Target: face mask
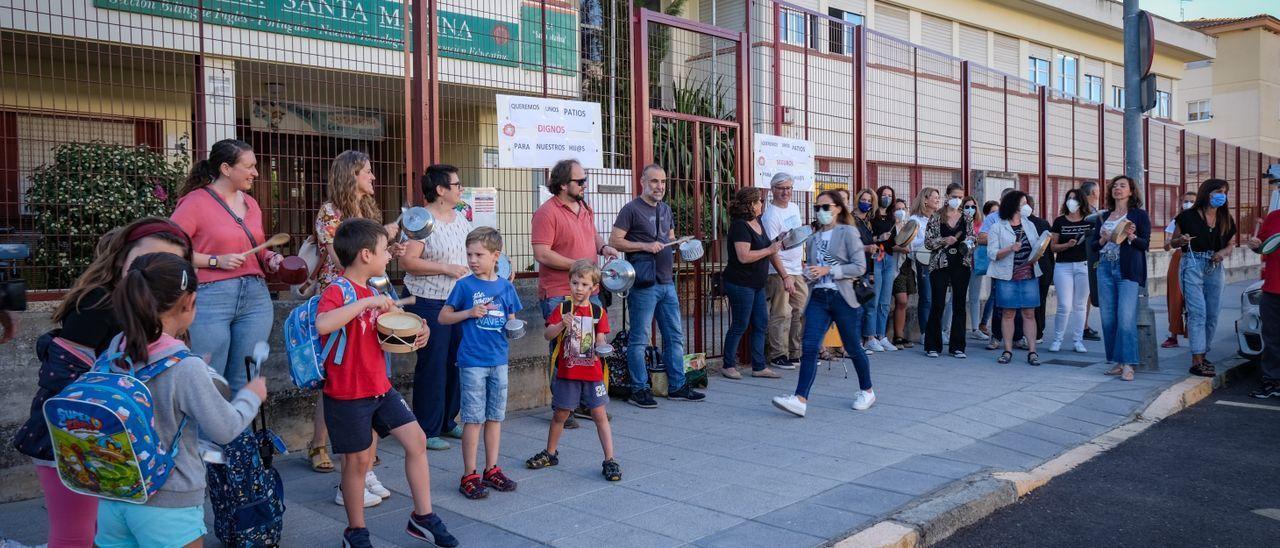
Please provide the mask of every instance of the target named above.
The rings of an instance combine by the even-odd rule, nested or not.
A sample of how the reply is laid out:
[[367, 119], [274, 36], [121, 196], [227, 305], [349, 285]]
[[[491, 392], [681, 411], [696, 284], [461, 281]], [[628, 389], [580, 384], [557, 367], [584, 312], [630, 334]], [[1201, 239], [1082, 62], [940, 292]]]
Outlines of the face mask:
[[858, 206], [858, 210], [863, 213], [868, 212], [872, 209], [872, 204], [869, 203], [859, 202]]
[[1191, 201], [1185, 201], [1183, 202], [1182, 203], [1182, 209], [1191, 209], [1195, 203]]
[[1227, 195], [1220, 193], [1213, 193], [1210, 197], [1210, 205], [1215, 208], [1224, 206], [1227, 202]]
[[955, 209], [959, 207], [962, 199], [952, 197], [954, 198], [948, 198], [947, 203], [948, 207]]
[[1080, 205], [1078, 201], [1074, 199], [1070, 199], [1066, 201], [1066, 206], [1070, 213], [1074, 213], [1078, 211]]
[[833, 212], [824, 210], [816, 212], [816, 219], [820, 225], [826, 225], [831, 223], [834, 217]]
[[1028, 218], [1032, 215], [1033, 211], [1031, 206], [1023, 204], [1020, 209], [1021, 216], [1024, 218]]
[[976, 213], [976, 208], [974, 207], [968, 207], [964, 208], [963, 212], [966, 217], [973, 217]]
[[879, 203], [882, 208], [888, 208], [892, 203], [892, 198], [888, 197], [880, 197]]
[[899, 221], [905, 220], [907, 216], [906, 210], [896, 210], [894, 214], [895, 219]]

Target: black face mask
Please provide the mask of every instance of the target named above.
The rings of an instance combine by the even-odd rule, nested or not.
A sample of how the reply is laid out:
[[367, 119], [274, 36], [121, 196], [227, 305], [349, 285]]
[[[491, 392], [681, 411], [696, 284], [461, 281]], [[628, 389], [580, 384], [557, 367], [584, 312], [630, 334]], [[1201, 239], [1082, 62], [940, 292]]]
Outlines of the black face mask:
[[880, 197], [879, 201], [881, 208], [888, 208], [892, 203], [892, 197]]

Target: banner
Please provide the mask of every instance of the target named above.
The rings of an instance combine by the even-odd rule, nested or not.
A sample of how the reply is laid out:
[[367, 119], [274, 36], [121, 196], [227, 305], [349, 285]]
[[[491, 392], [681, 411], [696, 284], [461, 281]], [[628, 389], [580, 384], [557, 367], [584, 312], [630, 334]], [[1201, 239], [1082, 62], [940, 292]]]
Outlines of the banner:
[[384, 125], [382, 114], [376, 111], [331, 106], [306, 104], [266, 99], [253, 99], [250, 115], [251, 127], [256, 130], [284, 133], [319, 135], [344, 138], [370, 140], [381, 140], [384, 136]]
[[499, 168], [549, 168], [562, 159], [576, 159], [587, 169], [603, 167], [601, 111], [599, 103], [558, 99], [503, 95], [496, 95], [499, 159]]
[[794, 191], [811, 192], [815, 186], [815, 173], [814, 144], [809, 141], [782, 137], [766, 134], [754, 133], [754, 186], [761, 188], [768, 188], [771, 180], [775, 173], [784, 172], [792, 176]]
[[461, 200], [455, 207], [457, 211], [463, 214], [467, 220], [471, 222], [474, 227], [485, 226], [498, 229], [497, 207], [497, 189], [492, 187], [483, 187], [481, 188], [464, 188]]

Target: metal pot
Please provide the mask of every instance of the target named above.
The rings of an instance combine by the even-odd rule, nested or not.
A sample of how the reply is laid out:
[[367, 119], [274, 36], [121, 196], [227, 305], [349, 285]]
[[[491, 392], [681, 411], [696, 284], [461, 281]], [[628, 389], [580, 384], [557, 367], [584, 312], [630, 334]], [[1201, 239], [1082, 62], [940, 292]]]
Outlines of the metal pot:
[[425, 207], [417, 206], [409, 208], [402, 208], [402, 214], [399, 221], [401, 229], [401, 235], [400, 237], [401, 243], [410, 239], [417, 240], [422, 240], [428, 237], [434, 228], [435, 220], [433, 216]]
[[279, 280], [284, 283], [291, 285], [299, 285], [307, 281], [310, 270], [306, 261], [301, 257], [294, 255], [285, 257], [282, 262], [278, 271]]
[[811, 227], [804, 225], [792, 229], [785, 232], [778, 237], [782, 244], [784, 250], [788, 250], [793, 249], [802, 245], [815, 233]]
[[376, 276], [368, 278], [368, 286], [377, 293], [397, 298], [392, 293], [392, 288], [390, 280], [385, 276]]
[[680, 244], [679, 249], [683, 260], [689, 262], [693, 262], [702, 258], [704, 254], [704, 247], [701, 241], [696, 239], [691, 239]]
[[595, 352], [598, 356], [603, 357], [607, 357], [612, 355], [615, 350], [613, 346], [608, 344], [604, 344], [595, 347]]
[[515, 340], [522, 338], [527, 332], [527, 326], [525, 321], [518, 319], [511, 319], [506, 322], [505, 328], [508, 339]]
[[601, 271], [602, 281], [602, 285], [611, 292], [616, 294], [620, 297], [625, 298], [634, 284], [636, 275], [634, 267], [628, 262], [622, 259], [612, 259], [605, 264]]

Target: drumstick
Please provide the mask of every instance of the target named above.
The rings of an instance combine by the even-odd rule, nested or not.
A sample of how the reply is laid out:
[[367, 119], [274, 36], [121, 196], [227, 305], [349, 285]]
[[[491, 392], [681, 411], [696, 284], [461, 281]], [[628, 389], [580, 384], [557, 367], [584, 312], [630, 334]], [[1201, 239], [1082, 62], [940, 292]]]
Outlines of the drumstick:
[[244, 253], [246, 256], [255, 254], [260, 251], [269, 247], [273, 247], [283, 245], [289, 242], [290, 236], [285, 233], [277, 233], [270, 238], [265, 242], [251, 249]]
[[406, 297], [395, 300], [394, 303], [397, 306], [406, 306], [415, 304], [416, 300], [416, 297], [411, 295], [411, 296]]
[[671, 242], [664, 244], [663, 248], [664, 247], [669, 247], [674, 245], [678, 245], [692, 240], [694, 236], [686, 236], [677, 239]]

